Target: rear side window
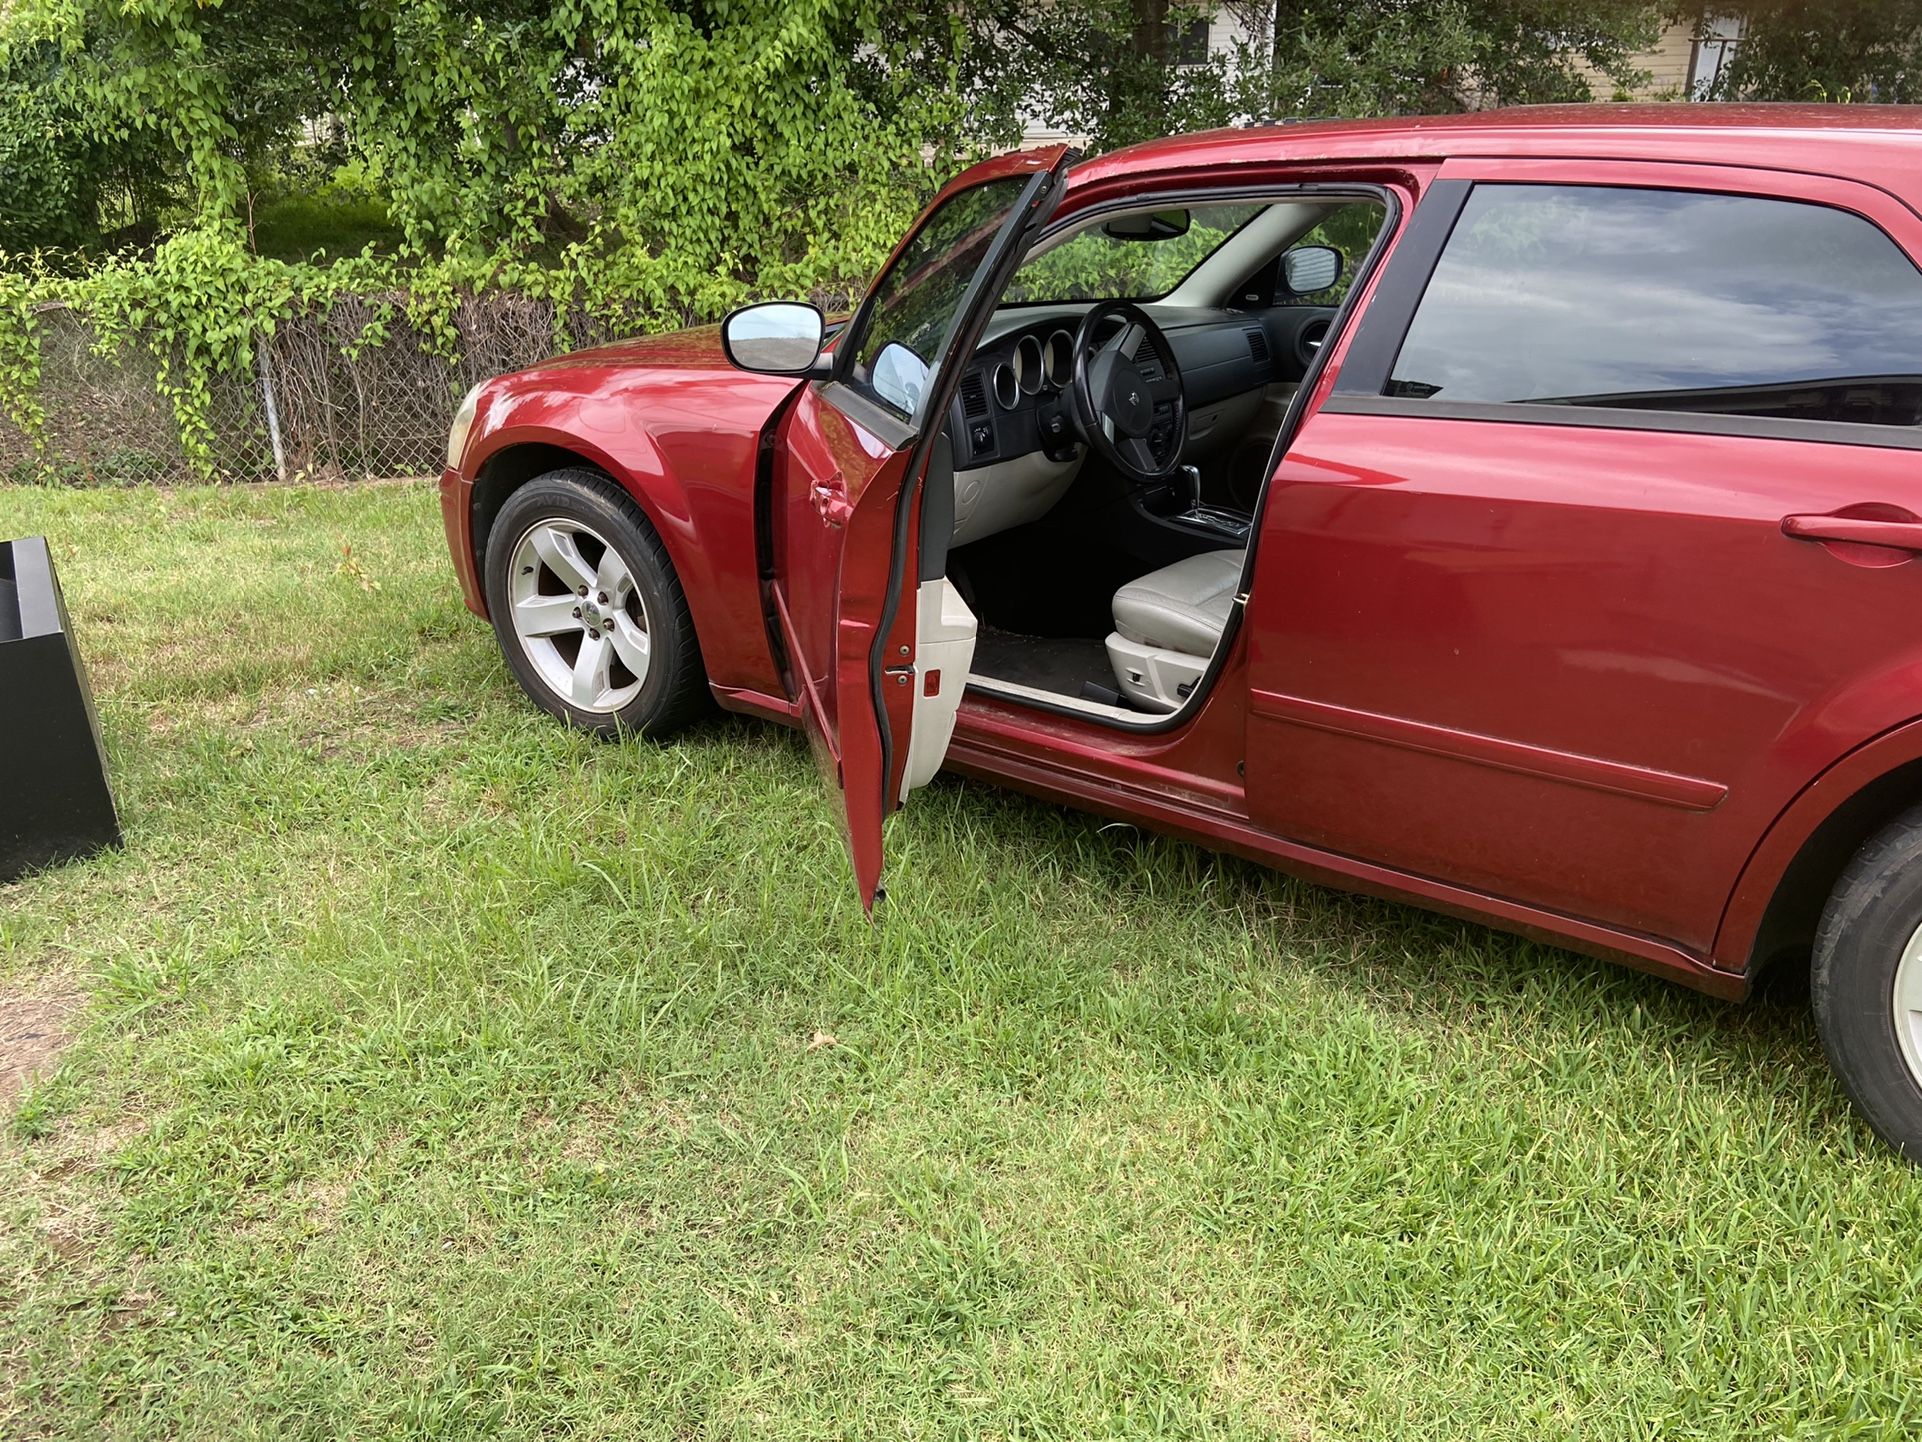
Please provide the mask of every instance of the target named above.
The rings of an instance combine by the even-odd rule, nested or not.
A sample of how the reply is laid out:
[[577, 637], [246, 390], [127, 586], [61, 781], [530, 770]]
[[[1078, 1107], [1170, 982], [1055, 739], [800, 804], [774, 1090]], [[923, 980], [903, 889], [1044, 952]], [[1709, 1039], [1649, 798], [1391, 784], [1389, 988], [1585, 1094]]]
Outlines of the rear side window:
[[1922, 422], [1922, 273], [1882, 230], [1857, 215], [1822, 205], [1722, 194], [1605, 187], [1483, 184], [1472, 190], [1412, 321], [1385, 393], [1450, 402], [1523, 403], [1909, 426]]

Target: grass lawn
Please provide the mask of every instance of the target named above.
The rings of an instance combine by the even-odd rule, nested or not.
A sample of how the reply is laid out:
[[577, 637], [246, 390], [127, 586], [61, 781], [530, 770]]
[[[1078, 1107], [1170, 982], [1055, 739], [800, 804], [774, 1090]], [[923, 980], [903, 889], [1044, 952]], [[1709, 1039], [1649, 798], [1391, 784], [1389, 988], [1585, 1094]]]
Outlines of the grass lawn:
[[806, 748], [780, 729], [720, 718], [669, 747], [584, 742], [525, 705], [452, 583], [428, 486], [0, 493], [0, 535], [50, 534], [99, 698], [129, 840], [125, 851], [0, 888], [0, 1015], [54, 1017], [73, 1045], [0, 1114], [0, 1437], [150, 1437], [1638, 1437], [1895, 1435], [1922, 1427], [1922, 1185], [1851, 1117], [1798, 1006], [1729, 1007], [1627, 972], [1414, 911], [1342, 896], [980, 785], [941, 781], [891, 824], [891, 894], [875, 925], [862, 918]]

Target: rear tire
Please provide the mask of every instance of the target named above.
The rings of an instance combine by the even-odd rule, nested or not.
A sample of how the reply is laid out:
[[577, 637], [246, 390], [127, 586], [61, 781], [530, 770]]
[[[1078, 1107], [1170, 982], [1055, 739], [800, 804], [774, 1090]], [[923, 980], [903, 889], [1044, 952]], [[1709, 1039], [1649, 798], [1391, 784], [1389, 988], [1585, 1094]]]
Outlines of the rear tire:
[[630, 497], [606, 477], [585, 468], [566, 468], [543, 475], [513, 492], [494, 519], [482, 561], [488, 606], [504, 658], [525, 692], [538, 706], [578, 729], [607, 739], [629, 732], [660, 738], [684, 726], [704, 710], [709, 699], [705, 673], [685, 596], [658, 534]]
[[1922, 1160], [1922, 807], [1897, 819], [1865, 844], [1840, 878], [1824, 911], [1817, 934], [1811, 971], [1811, 997], [1817, 1028], [1830, 1063], [1854, 1103], [1876, 1133], [1911, 1161]]

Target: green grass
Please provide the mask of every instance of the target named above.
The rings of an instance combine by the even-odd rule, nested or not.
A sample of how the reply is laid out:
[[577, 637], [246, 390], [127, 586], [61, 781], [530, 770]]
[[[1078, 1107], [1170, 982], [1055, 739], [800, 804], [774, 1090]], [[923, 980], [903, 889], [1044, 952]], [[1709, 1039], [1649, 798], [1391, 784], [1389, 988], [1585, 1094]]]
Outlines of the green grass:
[[404, 235], [391, 220], [385, 199], [331, 188], [318, 194], [283, 195], [256, 207], [253, 213], [253, 243], [261, 255], [291, 261], [356, 255], [370, 243], [383, 253], [398, 250]]
[[1663, 1437], [1897, 1435], [1922, 1423], [1922, 1185], [1851, 1117], [1796, 1006], [1727, 1007], [1650, 979], [1450, 921], [1329, 892], [980, 785], [940, 781], [891, 824], [891, 895], [875, 925], [862, 919], [806, 749], [782, 730], [720, 718], [670, 746], [589, 744], [531, 711], [455, 595], [428, 487], [0, 493], [0, 536], [48, 532], [92, 671], [128, 832], [125, 851], [0, 888], [0, 992], [61, 980], [84, 993], [73, 1049], [23, 1100], [0, 1146], [0, 1435], [84, 1437]]

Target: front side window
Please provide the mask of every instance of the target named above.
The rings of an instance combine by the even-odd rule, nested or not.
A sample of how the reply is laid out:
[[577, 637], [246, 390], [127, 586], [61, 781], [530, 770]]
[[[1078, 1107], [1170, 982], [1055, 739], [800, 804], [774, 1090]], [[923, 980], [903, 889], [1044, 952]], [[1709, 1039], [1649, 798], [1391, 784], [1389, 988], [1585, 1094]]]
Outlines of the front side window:
[[1306, 294], [1295, 294], [1279, 287], [1275, 298], [1276, 304], [1321, 307], [1340, 305], [1374, 243], [1386, 213], [1380, 201], [1368, 200], [1341, 205], [1293, 243], [1293, 247], [1324, 246], [1334, 249], [1342, 256], [1341, 272], [1337, 284], [1327, 290]]
[[1606, 187], [1480, 184], [1471, 192], [1412, 321], [1386, 389], [1387, 395], [1453, 402], [1524, 403], [1912, 426], [1922, 423], [1922, 273], [1883, 231], [1859, 215], [1816, 204], [1724, 194]]
[[929, 216], [899, 257], [875, 284], [862, 333], [855, 338], [850, 381], [908, 420], [916, 413], [934, 368], [947, 347], [971, 280], [984, 262], [992, 242], [1025, 191], [1031, 177], [1022, 175], [984, 182], [952, 196]]

